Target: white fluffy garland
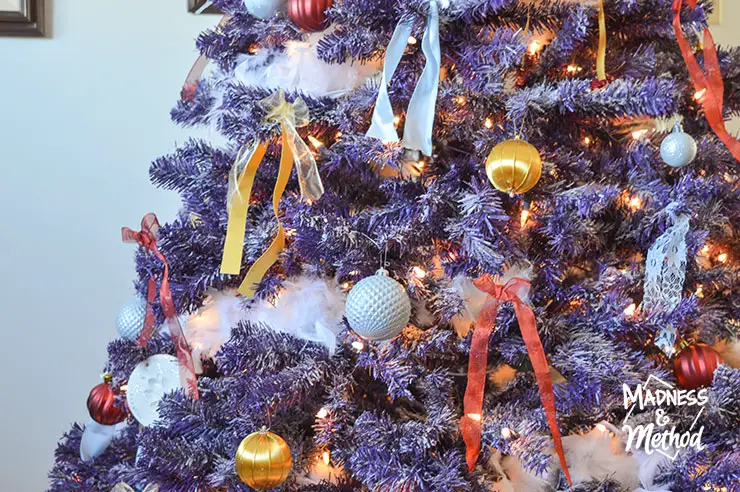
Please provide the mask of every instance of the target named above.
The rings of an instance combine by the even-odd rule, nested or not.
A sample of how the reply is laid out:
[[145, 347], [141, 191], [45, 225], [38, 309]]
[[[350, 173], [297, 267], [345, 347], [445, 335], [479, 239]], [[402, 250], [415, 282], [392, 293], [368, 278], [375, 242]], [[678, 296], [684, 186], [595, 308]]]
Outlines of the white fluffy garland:
[[232, 291], [211, 292], [202, 308], [188, 318], [184, 324], [184, 332], [192, 348], [207, 355], [214, 355], [230, 337], [231, 329], [241, 321], [263, 323], [276, 331], [293, 335], [299, 338], [323, 344], [332, 354], [336, 346], [336, 336], [343, 328], [342, 320], [345, 308], [345, 294], [334, 280], [319, 279], [304, 276], [286, 280], [275, 304], [265, 301], [256, 301], [248, 305]]

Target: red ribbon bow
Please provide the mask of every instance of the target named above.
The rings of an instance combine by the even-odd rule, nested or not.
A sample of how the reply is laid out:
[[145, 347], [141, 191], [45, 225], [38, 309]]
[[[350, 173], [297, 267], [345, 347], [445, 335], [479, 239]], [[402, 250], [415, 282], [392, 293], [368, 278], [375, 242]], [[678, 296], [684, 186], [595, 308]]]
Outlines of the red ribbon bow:
[[[740, 163], [740, 142], [730, 135], [726, 128], [723, 115], [724, 87], [717, 53], [714, 41], [709, 29], [705, 29], [703, 44], [705, 73], [701, 68], [688, 41], [683, 33], [680, 16], [683, 0], [673, 0], [673, 26], [679, 47], [685, 61], [690, 77], [697, 93], [703, 93], [698, 99], [704, 110], [707, 121], [717, 136], [725, 145], [736, 160]], [[697, 0], [685, 0], [692, 10], [696, 8]]]
[[[136, 243], [159, 259], [164, 264], [164, 271], [159, 291], [162, 310], [168, 322], [168, 326], [176, 349], [179, 366], [181, 384], [195, 400], [199, 396], [194, 365], [189, 346], [179, 321], [172, 297], [169, 281], [169, 266], [165, 257], [158, 249], [156, 241], [156, 235], [160, 225], [155, 214], [149, 213], [143, 217], [140, 231], [134, 231], [126, 227], [122, 227], [122, 238], [124, 242]], [[155, 321], [153, 306], [157, 292], [157, 284], [154, 276], [149, 277], [147, 289], [147, 302], [145, 323], [137, 343], [139, 347], [145, 347], [153, 333]]]
[[529, 282], [521, 278], [512, 278], [505, 285], [497, 284], [488, 273], [473, 282], [476, 287], [489, 296], [477, 317], [471, 345], [468, 372], [468, 381], [464, 399], [464, 415], [460, 422], [460, 429], [466, 445], [466, 459], [469, 469], [473, 471], [481, 449], [481, 430], [482, 410], [487, 368], [488, 347], [490, 336], [494, 328], [499, 307], [502, 302], [513, 302], [518, 322], [537, 380], [541, 400], [553, 438], [556, 450], [563, 470], [569, 483], [572, 483], [565, 458], [561, 435], [558, 429], [554, 393], [547, 360], [536, 327], [536, 319], [533, 311], [523, 300], [530, 286]]

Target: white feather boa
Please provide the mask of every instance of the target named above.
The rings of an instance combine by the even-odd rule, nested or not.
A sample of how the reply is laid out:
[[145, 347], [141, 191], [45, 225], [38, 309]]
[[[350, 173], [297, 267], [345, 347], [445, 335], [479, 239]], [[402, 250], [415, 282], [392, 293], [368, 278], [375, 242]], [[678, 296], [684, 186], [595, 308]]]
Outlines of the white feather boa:
[[[642, 452], [627, 453], [622, 438], [614, 426], [608, 424], [594, 427], [589, 433], [581, 435], [571, 435], [563, 437], [563, 444], [573, 484], [609, 479], [618, 482], [627, 490], [643, 491], [647, 492], [670, 491], [670, 485], [659, 485], [654, 482], [660, 468], [670, 460], [657, 452], [650, 456]], [[493, 490], [500, 492], [553, 492], [556, 482], [555, 467], [546, 477], [539, 477], [525, 470], [515, 456], [502, 456], [498, 451], [487, 464], [487, 468], [503, 478], [496, 483]], [[617, 431], [609, 433], [609, 429]]]
[[183, 327], [186, 336], [194, 352], [212, 355], [216, 353], [224, 342], [229, 339], [232, 328], [242, 321], [265, 324], [274, 331], [290, 334], [302, 339], [323, 344], [332, 354], [336, 346], [336, 336], [343, 328], [342, 319], [344, 315], [346, 295], [333, 280], [329, 280], [306, 277], [298, 277], [284, 282], [282, 290], [275, 304], [265, 301], [255, 301], [248, 304], [233, 291], [211, 292], [202, 308], [188, 318]]

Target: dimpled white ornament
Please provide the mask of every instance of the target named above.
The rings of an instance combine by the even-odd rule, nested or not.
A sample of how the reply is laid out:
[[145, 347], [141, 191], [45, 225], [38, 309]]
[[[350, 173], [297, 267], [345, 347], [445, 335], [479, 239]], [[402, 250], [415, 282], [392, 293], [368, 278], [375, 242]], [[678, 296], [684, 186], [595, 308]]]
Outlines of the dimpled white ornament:
[[661, 144], [660, 149], [661, 156], [665, 163], [672, 167], [682, 167], [692, 162], [696, 156], [697, 152], [697, 144], [693, 138], [682, 130], [680, 123], [676, 123], [672, 132], [665, 138]]
[[287, 0], [244, 0], [244, 4], [249, 13], [258, 18], [265, 19], [274, 15], [279, 11], [283, 9]]
[[346, 317], [352, 329], [363, 338], [374, 341], [388, 340], [400, 334], [409, 321], [411, 308], [409, 298], [403, 286], [388, 276], [388, 272], [384, 269], [379, 269], [375, 275], [364, 278], [354, 286], [347, 297], [346, 308]]
[[124, 305], [117, 316], [116, 325], [117, 330], [120, 337], [127, 340], [137, 340], [143, 328], [146, 314], [146, 301], [142, 298], [136, 297]]

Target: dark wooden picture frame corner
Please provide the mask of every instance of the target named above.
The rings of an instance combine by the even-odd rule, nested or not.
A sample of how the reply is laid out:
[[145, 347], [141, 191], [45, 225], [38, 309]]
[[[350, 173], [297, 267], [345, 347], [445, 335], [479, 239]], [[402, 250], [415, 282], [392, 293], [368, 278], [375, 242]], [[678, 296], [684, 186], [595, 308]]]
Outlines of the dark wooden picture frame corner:
[[207, 2], [207, 0], [188, 0], [188, 11], [192, 13], [196, 13], [217, 14], [221, 13], [217, 8], [211, 5], [204, 9], [203, 8]]
[[20, 0], [20, 11], [0, 11], [0, 36], [23, 37], [44, 37], [46, 33], [45, 0]]

